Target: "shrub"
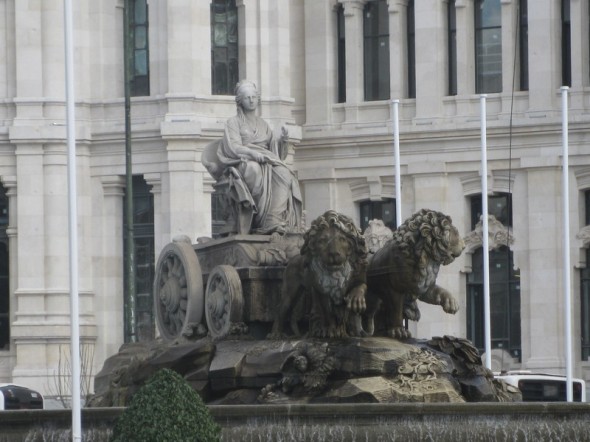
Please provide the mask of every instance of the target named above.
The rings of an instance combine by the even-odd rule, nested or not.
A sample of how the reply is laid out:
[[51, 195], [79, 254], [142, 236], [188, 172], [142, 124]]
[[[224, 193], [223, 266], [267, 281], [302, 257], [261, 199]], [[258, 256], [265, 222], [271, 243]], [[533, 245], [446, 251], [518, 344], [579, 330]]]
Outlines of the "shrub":
[[116, 421], [113, 433], [112, 442], [207, 442], [220, 441], [220, 428], [213, 420], [201, 398], [179, 374], [169, 369], [162, 369], [157, 372], [133, 397], [129, 406]]

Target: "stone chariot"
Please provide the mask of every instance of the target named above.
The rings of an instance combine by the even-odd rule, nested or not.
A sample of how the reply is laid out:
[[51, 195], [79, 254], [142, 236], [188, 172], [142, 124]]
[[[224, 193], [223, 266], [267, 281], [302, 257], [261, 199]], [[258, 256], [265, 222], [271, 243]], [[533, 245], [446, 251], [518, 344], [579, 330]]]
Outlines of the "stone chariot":
[[289, 259], [299, 253], [302, 242], [302, 235], [293, 233], [284, 235], [237, 235], [216, 239], [210, 239], [192, 244], [187, 236], [178, 237], [163, 248], [157, 263], [153, 290], [157, 323], [162, 337], [166, 340], [172, 341], [182, 337], [193, 338], [203, 335], [208, 331], [212, 338], [221, 338], [231, 335], [248, 335], [262, 340], [269, 331], [275, 318], [280, 299], [284, 268]]

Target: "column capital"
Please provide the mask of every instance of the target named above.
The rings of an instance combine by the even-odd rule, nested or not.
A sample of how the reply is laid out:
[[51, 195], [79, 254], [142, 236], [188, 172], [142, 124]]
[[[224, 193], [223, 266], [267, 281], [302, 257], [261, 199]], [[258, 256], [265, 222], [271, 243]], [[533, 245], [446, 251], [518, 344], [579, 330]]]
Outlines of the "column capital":
[[6, 189], [6, 195], [8, 196], [12, 196], [16, 195], [17, 181], [17, 177], [15, 176], [3, 176], [1, 177], [0, 178], [0, 182]]
[[147, 184], [153, 187], [149, 190], [153, 195], [161, 193], [161, 174], [159, 173], [146, 173], [148, 174], [144, 174], [144, 178]]
[[103, 189], [105, 196], [124, 196], [124, 190], [126, 182], [124, 176], [116, 175], [106, 176], [101, 177], [101, 181]]
[[337, 0], [343, 6], [344, 10], [344, 16], [352, 16], [357, 14], [360, 10], [361, 12], [368, 0]]

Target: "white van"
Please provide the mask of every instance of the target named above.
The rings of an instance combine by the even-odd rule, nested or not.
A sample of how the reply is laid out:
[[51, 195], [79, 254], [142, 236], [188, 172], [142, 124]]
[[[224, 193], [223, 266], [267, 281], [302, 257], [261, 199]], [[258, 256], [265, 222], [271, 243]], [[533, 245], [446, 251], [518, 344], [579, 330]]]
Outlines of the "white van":
[[[495, 374], [495, 378], [503, 380], [507, 383], [518, 388], [522, 392], [523, 401], [540, 402], [567, 401], [566, 384], [566, 376], [549, 374], [535, 373], [528, 371], [510, 371]], [[573, 401], [578, 402], [586, 402], [586, 385], [583, 379], [572, 378], [573, 390]]]

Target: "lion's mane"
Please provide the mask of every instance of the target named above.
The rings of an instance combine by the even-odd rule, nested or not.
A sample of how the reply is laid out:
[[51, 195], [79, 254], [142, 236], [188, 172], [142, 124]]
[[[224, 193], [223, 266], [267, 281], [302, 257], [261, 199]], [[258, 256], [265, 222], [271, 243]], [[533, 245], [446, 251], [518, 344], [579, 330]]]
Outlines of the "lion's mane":
[[372, 256], [367, 273], [367, 333], [372, 334], [374, 330], [373, 318], [380, 307], [384, 312], [383, 318], [389, 335], [396, 338], [406, 338], [410, 336], [409, 331], [403, 329], [403, 318], [419, 320], [420, 314], [416, 301], [418, 300], [431, 304], [440, 305], [446, 313], [455, 313], [459, 308], [456, 299], [445, 289], [435, 284], [440, 265], [448, 265], [461, 254], [464, 244], [450, 217], [434, 210], [422, 209], [414, 214], [393, 232], [393, 238], [386, 243]]
[[455, 259], [451, 245], [452, 239], [452, 221], [451, 217], [440, 212], [427, 209], [422, 209], [407, 220], [396, 230], [393, 233], [392, 241], [399, 246], [406, 258], [417, 259], [425, 264], [427, 260], [432, 260], [443, 265], [448, 265]]
[[300, 252], [303, 257], [304, 255], [305, 264], [309, 264], [315, 252], [318, 243], [317, 239], [322, 232], [333, 226], [337, 228], [345, 234], [352, 242], [354, 252], [349, 261], [353, 269], [357, 271], [366, 269], [367, 261], [367, 251], [364, 237], [361, 232], [355, 225], [351, 218], [332, 210], [329, 210], [317, 218], [312, 222], [309, 230], [304, 233], [304, 242]]

